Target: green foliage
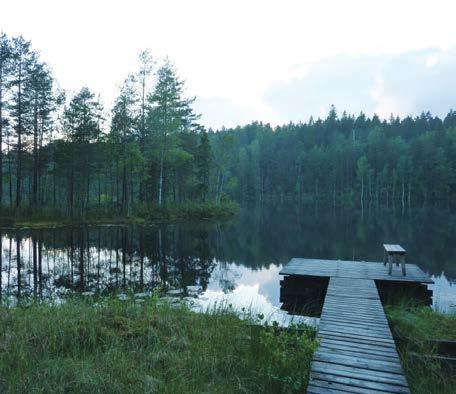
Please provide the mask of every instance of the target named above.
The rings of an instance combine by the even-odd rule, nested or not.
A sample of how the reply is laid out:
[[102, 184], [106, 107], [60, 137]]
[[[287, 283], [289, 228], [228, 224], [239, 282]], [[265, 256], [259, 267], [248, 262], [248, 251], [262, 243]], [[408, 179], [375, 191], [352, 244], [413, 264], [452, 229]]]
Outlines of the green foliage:
[[69, 104], [64, 113], [64, 130], [69, 141], [79, 144], [87, 144], [97, 140], [101, 132], [100, 126], [101, 108], [99, 101], [95, 100], [95, 96], [87, 87], [83, 87], [72, 99]]
[[[86, 86], [67, 100], [53, 89], [53, 78], [46, 65], [38, 61], [38, 54], [31, 49], [31, 44], [20, 36], [11, 39], [2, 33], [0, 49], [0, 146], [6, 135], [8, 152], [0, 151], [0, 207], [15, 207], [14, 217], [31, 218], [28, 206], [39, 216], [45, 211], [77, 219], [104, 214], [130, 216], [143, 205], [174, 205], [215, 200], [217, 195], [211, 174], [213, 164], [210, 142], [197, 121], [200, 116], [193, 112], [194, 98], [185, 98], [183, 82], [167, 59], [158, 69], [155, 78], [151, 78], [154, 63], [147, 50], [141, 53], [139, 59], [139, 71], [128, 76], [120, 88], [112, 110], [109, 132], [105, 132], [102, 106], [97, 98]], [[63, 111], [59, 111], [58, 105], [63, 105]], [[4, 158], [8, 164], [5, 173]], [[150, 79], [154, 79], [156, 84], [150, 84]], [[58, 117], [60, 122], [52, 123]], [[181, 211], [189, 211], [185, 206]]]
[[201, 197], [202, 201], [205, 202], [209, 192], [210, 182], [210, 171], [212, 164], [212, 152], [210, 143], [208, 138], [207, 133], [203, 132], [200, 139], [200, 143], [198, 147], [196, 158], [198, 185], [197, 183], [198, 193]]
[[454, 111], [450, 111], [444, 121], [428, 113], [412, 118], [381, 120], [375, 116], [369, 118], [362, 114], [356, 117], [345, 113], [339, 118], [332, 107], [327, 119], [295, 124], [291, 123], [272, 129], [270, 125], [257, 122], [241, 127], [220, 130], [209, 134], [213, 151], [216, 152], [216, 168], [225, 180], [233, 175], [239, 180], [238, 185], [228, 193], [238, 201], [289, 200], [306, 203], [316, 200], [325, 200], [337, 206], [349, 206], [367, 200], [376, 206], [391, 205], [413, 206], [429, 204], [445, 206], [454, 205], [456, 194], [456, 143], [453, 123]]
[[105, 130], [101, 103], [86, 86], [68, 100], [56, 91], [50, 69], [32, 48], [30, 42], [21, 37], [10, 38], [3, 33], [0, 42], [0, 146], [0, 206], [16, 207], [18, 215], [25, 206], [57, 210], [74, 217], [86, 216], [90, 210], [100, 210], [103, 201], [120, 216], [129, 215], [142, 204], [159, 205], [214, 201], [218, 204], [227, 196], [240, 203], [293, 200], [300, 203], [326, 201], [335, 206], [361, 205], [366, 201], [377, 206], [400, 204], [402, 208], [420, 205], [452, 206], [456, 200], [456, 111], [450, 111], [443, 120], [426, 112], [414, 117], [381, 119], [377, 116], [338, 114], [333, 105], [326, 118], [275, 127], [258, 122], [236, 128], [205, 132], [193, 109], [194, 97], [185, 97], [185, 84], [167, 58], [155, 71], [155, 64], [147, 51], [141, 52], [137, 71], [126, 78], [112, 109], [109, 129]]
[[205, 314], [193, 313], [183, 306], [172, 307], [154, 297], [139, 303], [131, 299], [124, 301], [112, 299], [82, 300], [71, 300], [62, 305], [34, 305], [9, 309], [0, 309], [0, 390], [5, 393], [20, 392], [72, 392], [83, 393], [104, 392], [108, 393], [140, 392], [189, 393], [210, 392], [215, 393], [240, 392], [302, 392], [306, 386], [310, 362], [316, 343], [307, 332], [298, 330], [280, 331], [274, 328], [252, 326], [249, 320], [241, 320], [234, 314], [223, 310]]

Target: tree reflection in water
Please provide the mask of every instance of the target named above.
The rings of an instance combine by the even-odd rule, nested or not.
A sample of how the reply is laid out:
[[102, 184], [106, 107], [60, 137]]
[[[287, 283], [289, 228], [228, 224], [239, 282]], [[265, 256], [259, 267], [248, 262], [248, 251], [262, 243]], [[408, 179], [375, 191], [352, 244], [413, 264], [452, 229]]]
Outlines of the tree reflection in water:
[[411, 212], [378, 212], [366, 206], [363, 216], [357, 211], [328, 209], [316, 206], [310, 208], [290, 205], [243, 209], [239, 216], [227, 222], [184, 222], [166, 225], [142, 226], [82, 226], [41, 229], [1, 230], [0, 266], [1, 300], [14, 302], [18, 297], [44, 299], [60, 298], [72, 292], [106, 294], [129, 292], [142, 293], [159, 289], [186, 294], [195, 292], [195, 287], [208, 294], [230, 294], [242, 286], [253, 286], [273, 307], [280, 307], [280, 267], [294, 257], [378, 261], [382, 259], [381, 244], [387, 241], [400, 243], [406, 248], [408, 261], [416, 264], [435, 278], [434, 296], [449, 307], [456, 296], [454, 281], [456, 277], [456, 252], [453, 235], [456, 231], [456, 216], [451, 213], [425, 209]]

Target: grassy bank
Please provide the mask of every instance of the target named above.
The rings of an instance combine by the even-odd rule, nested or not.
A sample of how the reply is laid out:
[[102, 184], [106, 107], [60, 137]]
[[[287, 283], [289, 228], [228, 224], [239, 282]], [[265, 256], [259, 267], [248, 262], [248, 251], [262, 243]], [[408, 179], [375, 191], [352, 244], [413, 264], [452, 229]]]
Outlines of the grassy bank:
[[303, 392], [307, 384], [308, 367], [316, 345], [311, 332], [293, 330], [286, 332], [279, 332], [273, 328], [258, 328], [230, 313], [220, 311], [207, 314], [195, 314], [183, 306], [175, 308], [152, 298], [139, 303], [132, 300], [122, 301], [108, 298], [94, 307], [94, 303], [86, 300], [74, 300], [60, 306], [38, 305], [0, 310], [0, 393], [29, 392], [119, 393], [130, 392], [198, 393], [255, 392]]
[[387, 307], [387, 315], [398, 347], [402, 362], [408, 381], [413, 393], [454, 393], [456, 386], [456, 370], [443, 360], [437, 360], [438, 350], [433, 340], [456, 340], [456, 314], [446, 315], [434, 311], [429, 307], [409, 308], [402, 306]]
[[75, 215], [71, 216], [65, 213], [53, 210], [42, 210], [36, 211], [29, 209], [23, 209], [19, 212], [6, 208], [2, 208], [0, 216], [0, 226], [5, 227], [43, 227], [88, 224], [146, 224], [167, 221], [190, 220], [197, 220], [227, 218], [237, 214], [239, 210], [239, 206], [235, 202], [227, 201], [221, 204], [207, 203], [193, 203], [171, 204], [160, 206], [153, 204], [147, 204], [136, 207], [127, 214], [123, 214], [114, 206], [105, 206], [88, 209], [83, 215]]

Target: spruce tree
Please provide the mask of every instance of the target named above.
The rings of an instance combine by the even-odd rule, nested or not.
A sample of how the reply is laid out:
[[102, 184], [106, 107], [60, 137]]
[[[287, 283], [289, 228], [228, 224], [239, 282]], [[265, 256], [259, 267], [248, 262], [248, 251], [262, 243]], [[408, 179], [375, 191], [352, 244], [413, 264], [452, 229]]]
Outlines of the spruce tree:
[[137, 96], [134, 87], [135, 80], [133, 76], [129, 76], [121, 88], [120, 93], [114, 105], [112, 112], [112, 121], [111, 126], [110, 139], [115, 145], [119, 147], [120, 159], [122, 170], [122, 190], [120, 208], [121, 213], [128, 213], [128, 181], [127, 177], [128, 149], [128, 145], [132, 143], [135, 136], [136, 124], [135, 120], [137, 119], [135, 108], [137, 101]]
[[210, 142], [208, 136], [206, 132], [202, 132], [201, 135], [196, 158], [197, 174], [198, 183], [197, 187], [198, 189], [198, 193], [202, 201], [202, 202], [206, 202], [209, 191], [210, 171], [212, 163], [212, 152]]

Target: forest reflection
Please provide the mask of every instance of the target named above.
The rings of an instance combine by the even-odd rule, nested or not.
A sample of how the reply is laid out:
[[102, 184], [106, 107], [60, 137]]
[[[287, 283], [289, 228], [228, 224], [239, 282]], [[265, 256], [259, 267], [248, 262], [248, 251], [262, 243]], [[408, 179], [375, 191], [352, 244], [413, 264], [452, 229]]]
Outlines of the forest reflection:
[[177, 293], [187, 294], [197, 286], [201, 292], [231, 293], [241, 285], [252, 286], [274, 306], [279, 306], [279, 270], [291, 257], [300, 257], [380, 261], [382, 257], [381, 244], [386, 241], [400, 242], [408, 251], [407, 260], [417, 264], [425, 271], [437, 279], [436, 287], [454, 293], [456, 273], [456, 253], [453, 236], [456, 230], [456, 218], [451, 213], [422, 210], [404, 214], [388, 213], [340, 211], [286, 205], [244, 209], [238, 217], [224, 222], [191, 222], [146, 226], [83, 226], [46, 229], [1, 229], [0, 268], [1, 297], [3, 301], [20, 297], [57, 298], [73, 293], [93, 292], [99, 294], [130, 292], [150, 292], [158, 288], [166, 292], [172, 289]]
[[205, 289], [215, 263], [204, 242], [207, 232], [200, 232], [198, 242], [192, 242], [190, 251], [186, 246], [177, 228], [171, 229], [137, 226], [110, 226], [98, 227], [82, 226], [75, 228], [25, 230], [2, 234], [2, 249], [0, 276], [3, 296], [27, 297], [50, 297], [59, 296], [73, 292], [93, 292], [101, 294], [130, 291], [139, 292], [150, 291], [158, 287], [165, 289], [172, 288], [185, 290], [187, 285], [198, 285]]

